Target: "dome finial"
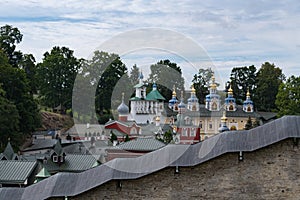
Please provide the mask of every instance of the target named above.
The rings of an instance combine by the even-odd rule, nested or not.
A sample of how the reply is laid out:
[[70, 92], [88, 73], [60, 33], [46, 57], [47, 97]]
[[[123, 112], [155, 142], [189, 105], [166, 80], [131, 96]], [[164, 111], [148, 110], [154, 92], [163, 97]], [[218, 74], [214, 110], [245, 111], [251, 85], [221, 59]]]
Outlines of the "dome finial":
[[194, 84], [192, 84], [191, 87], [191, 91], [194, 95], [196, 91], [194, 87]]
[[249, 87], [247, 88], [247, 92], [246, 96], [250, 98], [250, 94]]
[[172, 96], [175, 97], [176, 97], [176, 94], [175, 85], [173, 85], [173, 89]]
[[223, 116], [221, 118], [221, 122], [226, 122], [227, 121], [226, 112], [227, 111], [223, 111]]
[[230, 88], [228, 90], [228, 95], [233, 95], [232, 83], [230, 83]]

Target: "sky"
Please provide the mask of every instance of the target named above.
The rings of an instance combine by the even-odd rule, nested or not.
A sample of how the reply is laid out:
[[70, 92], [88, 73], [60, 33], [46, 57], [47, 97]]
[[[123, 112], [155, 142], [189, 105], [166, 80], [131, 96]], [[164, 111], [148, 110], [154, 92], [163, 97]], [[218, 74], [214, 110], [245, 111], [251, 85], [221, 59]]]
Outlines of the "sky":
[[136, 63], [145, 73], [149, 72], [149, 66], [161, 59], [168, 59], [178, 64], [182, 69], [187, 85], [191, 83], [192, 76], [201, 68], [212, 67], [217, 75], [217, 80], [222, 84], [228, 80], [232, 68], [253, 65], [260, 69], [261, 64], [268, 61], [281, 68], [286, 76], [300, 75], [300, 1], [294, 0], [279, 1], [253, 0], [249, 1], [231, 0], [216, 1], [212, 0], [202, 1], [193, 0], [183, 1], [160, 1], [156, 0], [150, 1], [143, 0], [131, 1], [114, 1], [54, 0], [44, 1], [32, 0], [26, 1], [22, 0], [3, 0], [0, 7], [0, 26], [8, 24], [18, 28], [23, 35], [23, 41], [18, 45], [18, 49], [25, 53], [32, 53], [38, 62], [42, 61], [43, 55], [46, 51], [50, 51], [54, 46], [65, 46], [73, 50], [75, 57], [89, 59], [95, 50], [110, 50], [118, 54], [129, 69]]

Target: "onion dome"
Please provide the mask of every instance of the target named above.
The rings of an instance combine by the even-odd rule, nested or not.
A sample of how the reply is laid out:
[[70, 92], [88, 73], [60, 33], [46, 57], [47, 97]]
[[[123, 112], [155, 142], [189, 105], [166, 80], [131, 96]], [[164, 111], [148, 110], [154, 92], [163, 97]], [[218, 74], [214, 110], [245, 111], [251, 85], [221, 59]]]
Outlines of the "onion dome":
[[138, 78], [142, 80], [144, 77], [142, 71], [141, 71]]
[[129, 108], [124, 102], [124, 93], [122, 93], [122, 103], [118, 106], [117, 110], [119, 114], [124, 115], [128, 114], [129, 112]]
[[192, 84], [191, 96], [188, 100], [188, 102], [198, 102], [198, 98], [196, 96], [196, 91], [193, 85]]
[[213, 74], [212, 79], [212, 81], [210, 85], [210, 88], [215, 90], [217, 88], [217, 84], [215, 82], [215, 77]]
[[230, 84], [230, 88], [228, 90], [228, 96], [229, 97], [225, 98], [225, 103], [232, 103], [230, 102], [235, 103], [235, 98], [233, 96], [233, 90]]
[[186, 105], [184, 104], [183, 93], [182, 91], [181, 93], [181, 100], [179, 104], [178, 103], [178, 108], [181, 109], [181, 110], [186, 108]]
[[243, 103], [243, 110], [246, 112], [253, 112], [253, 102], [250, 97], [249, 87], [246, 95], [246, 99]]
[[223, 115], [221, 118], [221, 127], [218, 129], [220, 133], [222, 132], [229, 131], [229, 129], [226, 124], [227, 122], [226, 112], [224, 110]]
[[179, 102], [176, 97], [176, 94], [175, 87], [174, 85], [172, 94], [172, 98], [173, 99], [169, 100], [169, 107], [171, 107], [175, 105], [175, 104]]

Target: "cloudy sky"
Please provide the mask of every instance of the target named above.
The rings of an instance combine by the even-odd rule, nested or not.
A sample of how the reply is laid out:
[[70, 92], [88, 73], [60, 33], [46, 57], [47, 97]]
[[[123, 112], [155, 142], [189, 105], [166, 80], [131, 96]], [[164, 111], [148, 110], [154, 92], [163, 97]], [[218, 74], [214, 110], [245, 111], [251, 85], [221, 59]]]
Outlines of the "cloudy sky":
[[[89, 58], [94, 50], [111, 50], [119, 53], [129, 69], [135, 63], [147, 71], [148, 66], [158, 60], [167, 58], [179, 64], [183, 69], [183, 73], [190, 73], [196, 72], [197, 68], [211, 66], [219, 75], [219, 81], [223, 82], [228, 79], [232, 67], [254, 65], [259, 68], [263, 62], [268, 61], [280, 67], [287, 76], [294, 75], [300, 76], [300, 1], [295, 0], [279, 1], [252, 0], [246, 1], [233, 0], [213, 1], [199, 1], [195, 0], [185, 1], [148, 1], [144, 0], [132, 1], [112, 1], [54, 0], [44, 1], [32, 0], [28, 1], [20, 0], [1, 1], [0, 12], [0, 26], [8, 24], [19, 28], [23, 35], [23, 41], [18, 47], [23, 53], [32, 53], [38, 61], [42, 60], [43, 54], [54, 46], [66, 46], [73, 50], [76, 57]], [[208, 59], [203, 59], [206, 55]], [[190, 79], [185, 81], [190, 83]], [[186, 77], [192, 77], [187, 74]]]

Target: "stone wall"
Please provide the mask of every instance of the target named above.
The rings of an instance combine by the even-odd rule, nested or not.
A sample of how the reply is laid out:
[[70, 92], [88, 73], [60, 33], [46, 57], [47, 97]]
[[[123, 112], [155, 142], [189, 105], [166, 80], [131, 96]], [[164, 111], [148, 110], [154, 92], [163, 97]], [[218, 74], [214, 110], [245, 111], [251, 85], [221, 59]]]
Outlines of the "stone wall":
[[288, 139], [253, 152], [243, 153], [244, 161], [238, 161], [238, 153], [229, 153], [199, 165], [191, 167], [179, 167], [179, 174], [175, 174], [175, 168], [167, 168], [139, 179], [133, 180], [110, 181], [98, 187], [74, 197], [70, 197], [67, 199], [167, 199], [300, 199], [300, 146], [295, 143], [293, 139]]

